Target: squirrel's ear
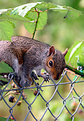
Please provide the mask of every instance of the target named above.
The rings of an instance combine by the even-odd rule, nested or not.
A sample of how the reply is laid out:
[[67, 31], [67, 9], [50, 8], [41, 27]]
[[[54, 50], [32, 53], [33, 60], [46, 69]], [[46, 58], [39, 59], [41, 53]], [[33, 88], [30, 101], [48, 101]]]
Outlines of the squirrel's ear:
[[50, 54], [55, 54], [55, 50], [54, 46], [52, 46], [49, 48], [49, 52], [48, 56], [52, 55]]
[[64, 57], [67, 53], [68, 51], [68, 47], [63, 53]]

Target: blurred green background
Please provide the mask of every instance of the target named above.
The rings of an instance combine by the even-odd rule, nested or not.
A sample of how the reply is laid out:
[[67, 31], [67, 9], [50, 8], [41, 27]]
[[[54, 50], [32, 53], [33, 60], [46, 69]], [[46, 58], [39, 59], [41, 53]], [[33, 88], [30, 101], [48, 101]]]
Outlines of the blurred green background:
[[[44, 28], [44, 29], [37, 32], [35, 38], [45, 42], [51, 45], [54, 45], [56, 49], [60, 49], [58, 50], [63, 51], [67, 48], [70, 48], [75, 41], [83, 41], [84, 37], [84, 14], [80, 15], [78, 16], [80, 17], [76, 17], [66, 12], [56, 12], [48, 11], [48, 19], [47, 24]], [[43, 1], [48, 2], [57, 3], [55, 4], [70, 6], [78, 10], [82, 11], [83, 14], [84, 12], [84, 0], [45, 0]], [[31, 2], [41, 2], [44, 0], [0, 0], [0, 9], [15, 7], [17, 6]], [[35, 102], [32, 106], [33, 107], [32, 110], [33, 111], [35, 116], [39, 118], [41, 117], [45, 110], [46, 104], [39, 95]], [[21, 106], [16, 106], [13, 111], [17, 121], [23, 121], [25, 116], [26, 116], [27, 112], [28, 111], [27, 106], [24, 101], [23, 101]], [[56, 94], [52, 102], [50, 102], [50, 108], [54, 114], [58, 115], [63, 105], [62, 102], [61, 98], [57, 95]], [[45, 91], [41, 92], [42, 94], [46, 99], [48, 101], [52, 95], [54, 91], [54, 87], [48, 87], [42, 89]], [[7, 113], [9, 109], [3, 101], [1, 101], [0, 104], [0, 116], [8, 117], [8, 113]], [[58, 91], [59, 89], [59, 91], [63, 97], [66, 97], [70, 90], [70, 86], [68, 85], [67, 87], [67, 84], [65, 89], [65, 86], [59, 86]], [[20, 34], [18, 35], [33, 36], [27, 32], [23, 26], [24, 25], [20, 25], [18, 30], [18, 26], [17, 25], [16, 32], [16, 33]], [[58, 121], [71, 121], [70, 116], [65, 109], [62, 114], [59, 119], [61, 119]], [[27, 99], [29, 102], [33, 101], [33, 100], [35, 97], [32, 90], [25, 90], [26, 96], [27, 94]], [[75, 84], [75, 88], [79, 94], [80, 96], [83, 92], [84, 88], [82, 84]], [[75, 121], [83, 121], [84, 119], [84, 113], [82, 114], [76, 114], [76, 116]], [[50, 114], [51, 113], [47, 112], [44, 118], [44, 121], [52, 121], [53, 119]], [[71, 111], [73, 107], [73, 101], [71, 102], [67, 101], [67, 102], [68, 107]], [[30, 121], [34, 121], [34, 120], [30, 114], [27, 120]], [[14, 104], [9, 103], [8, 100], [8, 96], [7, 98], [7, 102], [12, 106]], [[73, 76], [69, 74], [72, 80], [75, 77]], [[66, 81], [66, 78], [64, 78], [63, 82]], [[76, 102], [77, 104], [79, 103], [77, 102]], [[4, 106], [4, 110], [3, 108]]]

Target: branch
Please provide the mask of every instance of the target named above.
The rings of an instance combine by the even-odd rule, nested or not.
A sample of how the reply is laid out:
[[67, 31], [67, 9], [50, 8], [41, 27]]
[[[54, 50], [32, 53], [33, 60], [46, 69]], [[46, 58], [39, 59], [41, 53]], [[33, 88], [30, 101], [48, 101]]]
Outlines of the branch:
[[66, 64], [66, 68], [70, 70], [83, 77], [84, 77], [84, 73], [70, 66]]
[[35, 29], [34, 30], [32, 39], [34, 39], [35, 34], [36, 32], [38, 21], [40, 13], [40, 11], [39, 13], [36, 9], [37, 15], [37, 19], [35, 25]]

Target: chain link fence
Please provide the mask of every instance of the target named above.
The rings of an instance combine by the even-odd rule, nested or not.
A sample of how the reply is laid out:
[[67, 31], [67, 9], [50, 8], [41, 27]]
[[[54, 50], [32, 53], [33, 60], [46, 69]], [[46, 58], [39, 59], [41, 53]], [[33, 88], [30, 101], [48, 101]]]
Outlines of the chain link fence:
[[[4, 89], [0, 89], [0, 105], [1, 105], [3, 101], [8, 108], [9, 114], [8, 118], [7, 116], [7, 121], [9, 121], [12, 116], [12, 120], [19, 121], [16, 117], [14, 113], [15, 107], [17, 108], [17, 104], [20, 107], [23, 103], [23, 105], [26, 104], [27, 111], [26, 111], [24, 119], [21, 119], [25, 121], [30, 121], [31, 118], [29, 117], [32, 117], [32, 121], [63, 121], [63, 115], [67, 115], [70, 120], [70, 121], [74, 121], [75, 117], [78, 115], [84, 114], [84, 89], [83, 91], [84, 85], [84, 81], [77, 75], [73, 75], [73, 80], [71, 77], [71, 73], [65, 70], [62, 75], [59, 81], [49, 80], [49, 82], [45, 82], [44, 80], [40, 81], [39, 79], [39, 84], [37, 81], [33, 80], [35, 86], [33, 86], [25, 88], [21, 88], [17, 87], [17, 89], [14, 85], [13, 82], [16, 83], [15, 80], [10, 79], [8, 83], [2, 88]], [[35, 102], [35, 105], [41, 107], [39, 108], [33, 107], [33, 106]], [[29, 96], [25, 97], [25, 91]], [[80, 87], [82, 91], [80, 93], [79, 87]], [[10, 87], [10, 82], [13, 88]], [[79, 121], [83, 121], [84, 119], [82, 118], [83, 119]], [[37, 102], [39, 99], [39, 104]], [[33, 92], [32, 95], [31, 94], [32, 91]], [[33, 108], [35, 108], [34, 110], [33, 112]], [[14, 94], [14, 96], [11, 95]], [[12, 105], [9, 104], [12, 103]], [[64, 121], [66, 121], [65, 118]], [[76, 84], [76, 89], [75, 87]], [[32, 97], [33, 94], [33, 99]], [[41, 111], [42, 108], [42, 113]], [[36, 114], [37, 111], [37, 116]], [[45, 94], [46, 92], [47, 94]], [[48, 94], [48, 98], [47, 97]], [[14, 101], [14, 97], [15, 99]], [[42, 107], [43, 105], [43, 109]], [[65, 81], [66, 80], [68, 81]], [[79, 85], [81, 86], [78, 86]], [[31, 89], [31, 92], [30, 91]], [[20, 112], [20, 109], [19, 110]], [[39, 109], [41, 110], [38, 110]]]

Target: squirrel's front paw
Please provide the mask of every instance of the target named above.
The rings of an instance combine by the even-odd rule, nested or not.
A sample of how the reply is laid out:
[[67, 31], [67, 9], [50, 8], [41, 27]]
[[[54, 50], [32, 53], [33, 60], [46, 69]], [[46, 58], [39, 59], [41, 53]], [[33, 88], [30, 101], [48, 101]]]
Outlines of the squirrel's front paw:
[[17, 74], [15, 72], [11, 72], [10, 74], [9, 72], [8, 79], [12, 79], [10, 80], [15, 79], [16, 79]]
[[28, 87], [32, 84], [31, 83], [29, 80], [23, 81], [25, 80], [21, 80], [20, 83], [21, 87]]
[[47, 73], [43, 73], [43, 75], [44, 81], [49, 82], [49, 74]]
[[33, 79], [38, 80], [40, 80], [36, 77], [38, 76], [32, 71], [31, 76]]
[[43, 73], [42, 73], [39, 75], [38, 76], [43, 78], [44, 80], [44, 81], [48, 82], [47, 81], [49, 82], [49, 74], [45, 72]]
[[14, 72], [10, 73], [9, 72], [8, 79], [11, 80], [15, 80], [16, 84], [19, 86], [20, 86], [20, 82], [21, 78], [22, 77], [18, 76], [18, 74]]

